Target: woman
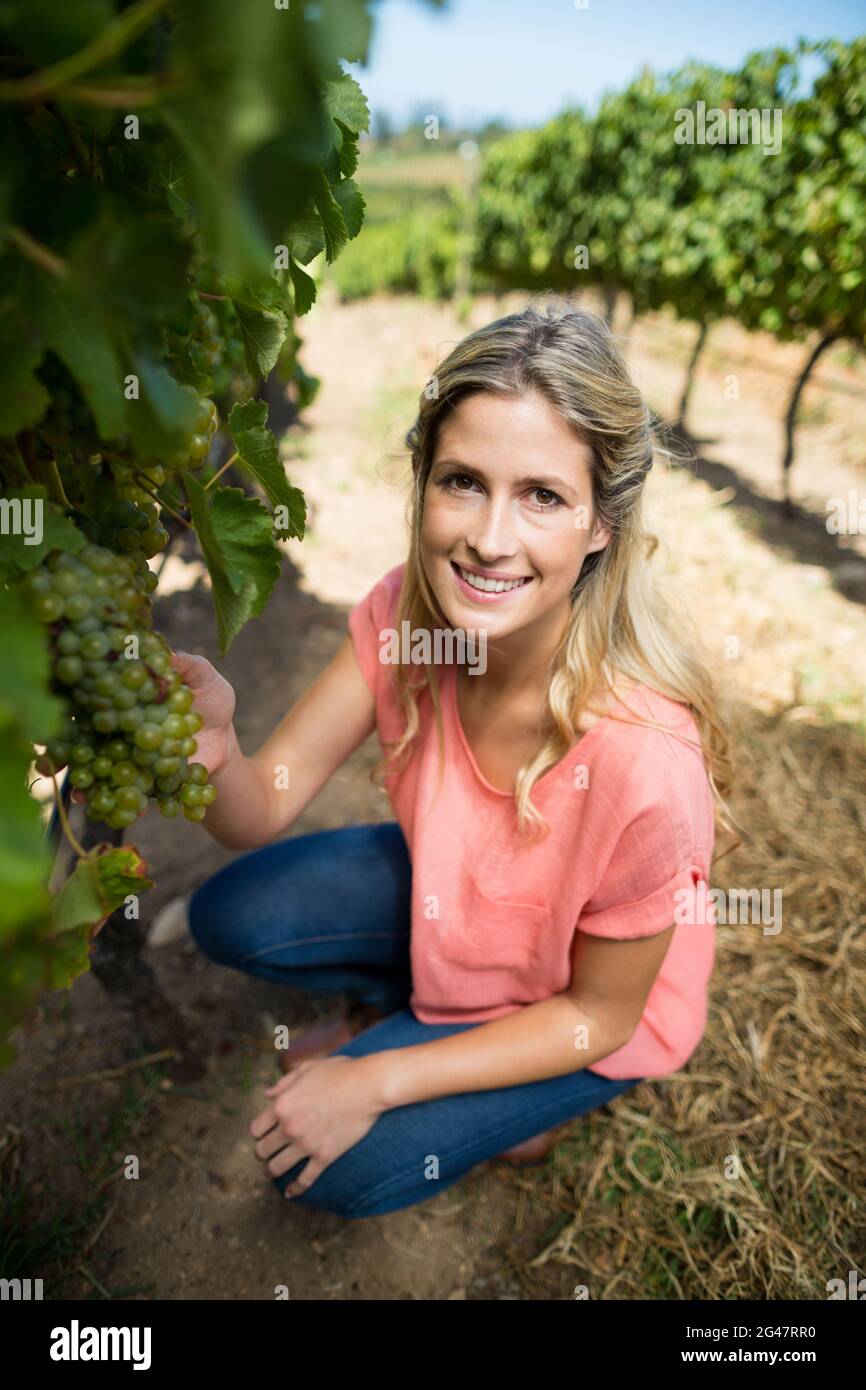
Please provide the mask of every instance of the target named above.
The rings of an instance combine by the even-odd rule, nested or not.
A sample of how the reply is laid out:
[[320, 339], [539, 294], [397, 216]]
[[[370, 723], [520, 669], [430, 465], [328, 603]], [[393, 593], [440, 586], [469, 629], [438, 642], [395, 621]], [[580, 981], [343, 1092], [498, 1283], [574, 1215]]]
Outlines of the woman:
[[[250, 852], [212, 876], [192, 897], [189, 926], [202, 951], [217, 962], [296, 987], [347, 993], [356, 1010], [302, 1039], [249, 1131], [277, 1189], [303, 1204], [358, 1218], [407, 1207], [449, 1187], [482, 1160], [532, 1161], [548, 1152], [561, 1125], [649, 1078], [682, 1068], [703, 1035], [715, 922], [703, 896], [714, 848], [714, 796], [726, 817], [727, 747], [710, 678], [684, 616], [660, 590], [648, 561], [658, 542], [643, 529], [643, 488], [656, 446], [649, 413], [604, 322], [580, 310], [531, 306], [472, 333], [448, 354], [423, 392], [408, 440], [413, 472], [409, 557], [383, 577], [350, 612], [348, 633], [331, 662], [252, 758], [243, 756], [233, 730], [234, 693], [203, 657], [175, 656], [205, 721], [198, 748], [220, 793], [203, 823], [218, 842]], [[329, 777], [375, 728], [386, 755], [379, 765], [397, 820], [281, 839]], [[404, 631], [412, 637], [466, 631], [463, 664], [423, 659], [423, 647], [392, 640]]]

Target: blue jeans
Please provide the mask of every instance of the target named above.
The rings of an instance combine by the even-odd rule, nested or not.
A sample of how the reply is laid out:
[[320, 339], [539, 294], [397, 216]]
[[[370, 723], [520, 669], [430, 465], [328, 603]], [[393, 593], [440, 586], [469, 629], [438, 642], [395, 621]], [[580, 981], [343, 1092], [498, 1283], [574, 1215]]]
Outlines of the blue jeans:
[[[408, 1008], [410, 989], [411, 860], [400, 826], [394, 822], [333, 829], [284, 840], [244, 855], [217, 872], [194, 893], [190, 907], [190, 928], [199, 948], [212, 960], [259, 977], [309, 991], [343, 993], [389, 1014], [334, 1053], [352, 1057], [419, 1044], [484, 1025], [480, 1023], [424, 1024]], [[363, 1138], [331, 1164], [295, 1203], [349, 1217], [375, 1216], [425, 1201], [462, 1179], [476, 1165], [545, 1130], [604, 1104], [644, 1079], [610, 1080], [586, 1068], [567, 1075], [494, 1089], [461, 1093], [396, 1107], [383, 1113]], [[303, 1171], [307, 1157], [273, 1181], [280, 1192]]]

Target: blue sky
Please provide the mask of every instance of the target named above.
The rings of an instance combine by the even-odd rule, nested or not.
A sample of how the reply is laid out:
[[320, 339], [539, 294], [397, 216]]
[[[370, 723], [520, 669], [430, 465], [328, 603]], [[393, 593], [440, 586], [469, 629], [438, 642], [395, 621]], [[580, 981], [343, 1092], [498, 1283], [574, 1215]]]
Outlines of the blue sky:
[[698, 0], [589, 0], [587, 9], [577, 9], [573, 0], [452, 0], [439, 10], [417, 0], [381, 0], [374, 8], [374, 33], [368, 66], [349, 65], [369, 97], [372, 111], [383, 108], [400, 124], [421, 107], [457, 125], [499, 116], [512, 126], [539, 124], [568, 105], [580, 104], [591, 113], [604, 90], [622, 87], [646, 64], [662, 72], [692, 58], [732, 68], [751, 50], [794, 43], [798, 37], [850, 39], [866, 31], [865, 0], [826, 0], [820, 5], [799, 0], [726, 0], [725, 4]]

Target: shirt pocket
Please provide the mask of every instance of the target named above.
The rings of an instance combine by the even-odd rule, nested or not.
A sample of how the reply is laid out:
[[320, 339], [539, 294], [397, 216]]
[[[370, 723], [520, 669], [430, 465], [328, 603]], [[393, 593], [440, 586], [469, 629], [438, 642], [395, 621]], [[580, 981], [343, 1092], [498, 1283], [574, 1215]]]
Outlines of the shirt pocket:
[[471, 973], [472, 993], [478, 1005], [506, 1003], [521, 999], [542, 997], [544, 993], [544, 963], [552, 948], [553, 921], [550, 909], [538, 902], [521, 901], [517, 898], [493, 897], [483, 891], [471, 875], [466, 875], [459, 920], [443, 923], [439, 934], [438, 951], [443, 960], [452, 966]]

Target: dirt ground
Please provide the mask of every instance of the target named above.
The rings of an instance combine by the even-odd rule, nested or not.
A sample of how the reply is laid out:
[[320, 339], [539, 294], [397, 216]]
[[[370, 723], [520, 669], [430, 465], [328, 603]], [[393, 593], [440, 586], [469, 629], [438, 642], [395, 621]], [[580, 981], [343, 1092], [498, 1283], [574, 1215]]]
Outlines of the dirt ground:
[[[85, 1218], [87, 1198], [105, 1193], [99, 1219], [70, 1234], [66, 1257], [29, 1272], [55, 1278], [55, 1298], [270, 1299], [282, 1284], [292, 1299], [571, 1299], [581, 1263], [548, 1257], [558, 1230], [580, 1210], [582, 1170], [556, 1157], [541, 1169], [514, 1172], [492, 1162], [417, 1208], [352, 1223], [282, 1202], [253, 1153], [247, 1125], [264, 1104], [262, 1088], [276, 1077], [270, 1033], [276, 1020], [298, 1027], [333, 1010], [334, 1001], [286, 990], [213, 965], [187, 940], [143, 952], [162, 990], [194, 1038], [204, 1075], [185, 1084], [134, 1061], [150, 1041], [137, 1037], [91, 973], [45, 1002], [28, 1028], [15, 1034], [20, 1056], [0, 1078], [0, 1156], [30, 1180], [32, 1211], [50, 1200]], [[251, 752], [326, 664], [346, 631], [346, 609], [405, 554], [405, 499], [395, 458], [417, 397], [440, 352], [468, 330], [524, 300], [477, 300], [469, 324], [460, 324], [450, 307], [386, 298], [341, 308], [327, 295], [303, 326], [305, 367], [323, 378], [321, 395], [285, 449], [290, 478], [306, 492], [312, 516], [307, 539], [287, 545], [289, 563], [263, 617], [249, 624], [225, 658], [218, 658], [210, 598], [199, 567], [180, 557], [166, 570], [166, 587], [176, 590], [157, 614], [169, 642], [215, 660], [238, 693], [237, 724], [242, 746]], [[781, 401], [803, 349], [768, 347], [726, 326], [702, 366], [693, 401], [699, 461], [672, 491], [662, 476], [654, 484], [658, 530], [691, 555], [706, 544], [706, 529], [691, 523], [733, 502], [769, 558], [745, 603], [792, 602], [811, 573], [828, 604], [847, 604], [853, 670], [863, 671], [866, 536], [827, 538], [824, 500], [864, 484], [864, 373], [832, 359], [823, 364], [827, 384], [810, 387], [795, 479], [802, 514], [784, 530], [778, 512]], [[168, 901], [191, 890], [232, 856], [194, 825], [146, 816], [134, 837], [158, 880], [141, 905], [149, 922]], [[333, 777], [290, 833], [393, 819], [389, 802], [367, 779], [378, 751], [372, 738]], [[690, 330], [656, 318], [635, 326], [629, 339], [632, 364], [654, 408], [668, 414], [679, 395]], [[657, 1084], [648, 1082], [613, 1104], [639, 1114], [655, 1105]], [[581, 1131], [595, 1150], [610, 1136], [607, 1108], [590, 1116]], [[791, 687], [784, 657], [763, 685], [764, 700]], [[118, 1174], [129, 1153], [140, 1159], [140, 1179], [127, 1182]], [[740, 375], [739, 400], [726, 400], [722, 383], [731, 371]], [[707, 1067], [702, 1044], [689, 1066], [698, 1080]], [[741, 696], [752, 683], [744, 671]]]

